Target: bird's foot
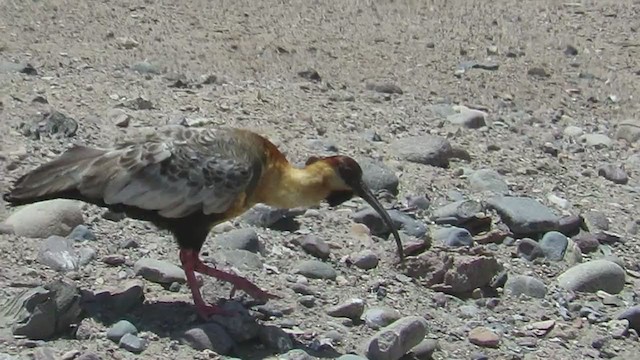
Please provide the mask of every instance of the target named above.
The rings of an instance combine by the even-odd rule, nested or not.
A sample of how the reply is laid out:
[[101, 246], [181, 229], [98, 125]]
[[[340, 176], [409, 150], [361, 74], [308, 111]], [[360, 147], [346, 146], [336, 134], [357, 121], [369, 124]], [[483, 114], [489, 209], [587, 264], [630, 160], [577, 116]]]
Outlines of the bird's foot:
[[237, 290], [241, 290], [256, 299], [261, 300], [265, 300], [279, 298], [279, 296], [264, 291], [247, 279], [241, 276], [228, 272], [216, 269], [198, 261], [195, 267], [195, 271], [231, 283], [233, 287], [230, 294], [230, 298], [234, 296]]

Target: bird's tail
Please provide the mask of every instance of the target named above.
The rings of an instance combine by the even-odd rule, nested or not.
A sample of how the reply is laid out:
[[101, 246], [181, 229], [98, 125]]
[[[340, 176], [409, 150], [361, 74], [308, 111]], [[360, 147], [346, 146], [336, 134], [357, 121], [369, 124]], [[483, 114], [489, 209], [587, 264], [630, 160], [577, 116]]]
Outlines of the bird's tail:
[[82, 175], [87, 167], [91, 165], [96, 158], [106, 153], [102, 150], [77, 145], [68, 150], [56, 159], [42, 165], [21, 177], [15, 182], [12, 189], [8, 192], [3, 194], [3, 199], [8, 203], [14, 206], [22, 205], [57, 198], [70, 198], [73, 193], [77, 192], [77, 187], [80, 183]]

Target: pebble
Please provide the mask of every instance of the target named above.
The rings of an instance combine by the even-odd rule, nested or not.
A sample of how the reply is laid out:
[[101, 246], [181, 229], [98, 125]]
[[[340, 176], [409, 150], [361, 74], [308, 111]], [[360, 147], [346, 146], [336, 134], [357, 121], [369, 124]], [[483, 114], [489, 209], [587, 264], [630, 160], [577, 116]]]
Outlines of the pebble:
[[409, 316], [398, 320], [380, 330], [364, 343], [363, 348], [363, 354], [370, 360], [397, 360], [416, 346], [423, 340], [427, 332], [427, 323], [424, 318], [417, 316]]
[[278, 353], [285, 353], [293, 349], [293, 342], [288, 334], [278, 326], [271, 325], [267, 325], [261, 327], [259, 336], [260, 342], [269, 348], [274, 349], [278, 351]]
[[132, 70], [137, 72], [141, 74], [154, 74], [156, 75], [161, 73], [160, 67], [156, 65], [145, 61], [140, 61], [142, 62], [137, 62], [132, 65], [131, 68]]
[[402, 316], [399, 311], [389, 308], [373, 307], [375, 308], [370, 308], [365, 311], [362, 317], [368, 327], [375, 330], [385, 327], [398, 320], [403, 317]]
[[635, 305], [623, 311], [617, 318], [618, 320], [624, 319], [629, 322], [629, 327], [633, 329], [640, 334], [640, 305]]
[[363, 176], [362, 177], [364, 182], [374, 193], [381, 190], [386, 190], [392, 194], [397, 196], [398, 192], [399, 180], [394, 171], [387, 166], [382, 162], [368, 158], [358, 158], [357, 160], [363, 172]]
[[238, 314], [233, 316], [214, 315], [212, 319], [214, 322], [222, 326], [235, 342], [240, 343], [248, 341], [257, 338], [260, 332], [260, 327], [255, 318], [251, 316], [246, 308], [239, 301], [228, 301], [222, 304], [222, 309], [228, 312]]
[[338, 360], [368, 360], [367, 358], [352, 354], [344, 354], [346, 355], [342, 355], [335, 359]]
[[548, 231], [555, 230], [558, 226], [559, 217], [554, 214], [552, 210], [534, 199], [526, 197], [496, 196], [487, 200], [487, 205], [497, 211], [501, 217], [502, 221], [506, 224], [513, 233], [523, 235], [543, 233]]
[[278, 360], [313, 360], [316, 359], [308, 354], [308, 353], [301, 349], [294, 349], [278, 356]]
[[618, 165], [610, 164], [606, 164], [601, 166], [598, 170], [598, 175], [603, 177], [608, 180], [614, 183], [623, 185], [628, 183], [629, 179], [627, 174], [623, 167]]
[[316, 303], [316, 299], [314, 295], [303, 295], [298, 298], [298, 302], [303, 306], [307, 308], [311, 308], [315, 307]]
[[215, 352], [221, 355], [229, 354], [232, 349], [236, 344], [223, 327], [216, 323], [205, 323], [186, 330], [182, 336], [182, 341], [184, 342], [194, 349], [199, 351], [207, 349]]
[[416, 208], [422, 210], [426, 210], [430, 208], [431, 202], [429, 198], [425, 195], [411, 195], [406, 198], [407, 202], [407, 206], [410, 207]]
[[257, 233], [252, 229], [244, 228], [246, 229], [235, 229], [214, 237], [213, 241], [216, 246], [220, 248], [231, 249], [244, 250], [256, 253], [260, 251], [261, 244]]
[[579, 141], [584, 144], [588, 146], [593, 147], [598, 149], [607, 148], [611, 146], [613, 142], [611, 138], [606, 135], [602, 134], [584, 134], [579, 137]]
[[436, 351], [440, 349], [440, 346], [438, 340], [432, 339], [423, 339], [419, 344], [414, 347], [409, 351], [408, 355], [414, 359], [421, 360], [431, 360], [433, 355]]
[[353, 254], [350, 256], [350, 260], [353, 264], [355, 266], [359, 268], [364, 270], [368, 270], [373, 269], [377, 267], [379, 263], [379, 258], [377, 254], [371, 250], [366, 249]]
[[547, 292], [546, 285], [540, 280], [531, 276], [523, 275], [512, 275], [507, 278], [507, 280], [504, 286], [504, 290], [514, 296], [518, 296], [522, 294], [526, 295], [532, 298], [544, 298]]
[[640, 140], [640, 127], [637, 121], [631, 120], [626, 120], [619, 123], [618, 126], [615, 137], [618, 139], [622, 139], [630, 143], [634, 143]]
[[488, 328], [484, 327], [476, 327], [469, 332], [468, 337], [469, 341], [473, 344], [482, 347], [498, 347], [501, 339], [500, 335]]
[[543, 257], [544, 255], [543, 251], [538, 242], [532, 239], [528, 238], [524, 238], [517, 241], [516, 249], [518, 256], [528, 261], [532, 261], [537, 258]]
[[542, 251], [546, 258], [552, 261], [559, 261], [563, 260], [565, 252], [567, 248], [569, 239], [563, 234], [559, 232], [555, 231], [551, 231], [546, 233], [539, 242], [539, 245]]
[[298, 263], [295, 267], [295, 272], [308, 278], [315, 279], [326, 279], [335, 280], [337, 276], [337, 272], [330, 264], [316, 260], [305, 260]]
[[483, 192], [485, 191], [497, 194], [503, 195], [509, 192], [508, 186], [502, 175], [491, 169], [482, 169], [475, 171], [469, 176], [470, 188], [474, 191], [479, 192]]
[[148, 344], [146, 340], [142, 339], [135, 335], [127, 333], [120, 339], [119, 343], [119, 347], [131, 352], [138, 354], [142, 352], [147, 348]]
[[461, 224], [466, 222], [474, 217], [482, 211], [482, 206], [479, 202], [472, 200], [459, 200], [440, 207], [433, 212], [432, 218], [438, 221], [438, 219], [455, 219], [455, 224]]
[[263, 268], [263, 262], [259, 255], [246, 250], [234, 249], [230, 249], [226, 250], [219, 250], [214, 252], [211, 256], [216, 264], [224, 264], [242, 270], [258, 270]]
[[568, 126], [563, 130], [563, 134], [568, 137], [577, 137], [581, 136], [584, 132], [582, 128], [575, 126]]
[[[419, 238], [421, 238], [426, 234], [427, 229], [425, 224], [398, 210], [393, 209], [388, 211], [388, 213], [396, 229], [402, 230], [405, 234]], [[354, 222], [366, 225], [370, 230], [372, 235], [381, 236], [387, 235], [390, 231], [378, 213], [372, 207], [367, 207], [353, 214], [352, 218]]]
[[329, 307], [326, 311], [329, 316], [336, 317], [341, 317], [348, 318], [354, 320], [359, 320], [363, 313], [364, 312], [365, 304], [364, 300], [357, 298], [353, 298], [339, 304]]
[[[54, 110], [50, 112], [44, 112], [41, 117], [36, 120], [33, 124], [24, 123], [20, 128], [23, 135], [35, 140], [38, 140], [45, 136], [54, 137], [71, 137], [76, 134], [78, 127], [78, 123], [72, 118], [58, 111]], [[62, 199], [50, 200], [53, 201], [64, 200]]]
[[80, 263], [79, 258], [74, 249], [73, 244], [71, 239], [70, 239], [55, 235], [47, 238], [41, 245], [38, 255], [38, 261], [42, 264], [47, 266], [56, 271], [66, 272], [78, 270]]
[[14, 212], [5, 220], [5, 224], [11, 226], [16, 235], [32, 238], [46, 238], [53, 235], [63, 236], [67, 236], [75, 227], [84, 223], [84, 220], [79, 201], [60, 199], [55, 199], [27, 205]]
[[183, 269], [176, 265], [167, 261], [160, 260], [149, 258], [142, 258], [134, 263], [134, 274], [141, 276], [145, 279], [152, 282], [170, 284], [174, 282], [185, 283], [186, 281], [186, 277]]
[[116, 108], [107, 111], [106, 116], [114, 125], [118, 127], [125, 128], [129, 126], [132, 118], [132, 116], [127, 113], [124, 109]]
[[95, 235], [86, 225], [82, 224], [76, 226], [67, 237], [76, 241], [86, 241], [84, 240], [92, 241], [96, 240], [96, 236]]
[[75, 359], [76, 360], [102, 360], [102, 356], [101, 358], [98, 354], [91, 352], [87, 352], [85, 353], [84, 353]]
[[587, 254], [595, 251], [599, 249], [600, 244], [596, 236], [590, 233], [583, 232], [571, 239], [577, 244], [577, 245], [583, 254]]
[[296, 216], [304, 214], [304, 209], [284, 209], [271, 207], [263, 204], [258, 204], [254, 206], [240, 217], [244, 222], [251, 226], [267, 228], [274, 226], [280, 221], [293, 218]]
[[580, 215], [583, 217], [584, 224], [587, 228], [589, 232], [594, 233], [601, 231], [605, 231], [609, 230], [610, 225], [610, 221], [604, 213], [597, 211], [591, 210], [593, 211], [588, 211]]
[[330, 248], [328, 244], [322, 239], [315, 235], [311, 234], [303, 237], [300, 243], [301, 246], [304, 251], [309, 254], [320, 259], [327, 260], [330, 256]]
[[448, 167], [450, 158], [453, 156], [453, 150], [451, 145], [447, 139], [443, 137], [431, 135], [422, 135], [424, 136], [409, 137], [396, 140], [390, 144], [390, 148], [393, 153], [400, 158], [411, 162], [439, 167]]
[[112, 266], [118, 266], [123, 265], [126, 261], [125, 257], [123, 255], [117, 254], [110, 254], [112, 255], [107, 255], [102, 258], [102, 261], [106, 264]]
[[625, 272], [623, 268], [611, 261], [598, 259], [579, 264], [572, 267], [567, 270], [558, 277], [558, 282], [561, 287], [567, 290], [594, 293], [600, 290], [605, 291], [610, 294], [617, 294], [624, 288], [625, 280]]
[[42, 346], [44, 347], [37, 347], [33, 355], [33, 359], [36, 360], [56, 360], [55, 352], [52, 348], [47, 346]]
[[471, 129], [477, 129], [486, 126], [486, 119], [487, 113], [483, 111], [472, 109], [465, 106], [456, 105], [458, 106], [453, 106], [453, 110], [457, 112], [447, 116], [447, 119], [451, 124], [458, 125]]
[[29, 75], [37, 75], [37, 71], [31, 64], [25, 63], [16, 63], [8, 61], [0, 61], [0, 73], [21, 73]]
[[473, 238], [471, 234], [467, 229], [455, 227], [444, 227], [435, 230], [432, 235], [433, 239], [442, 243], [447, 246], [452, 247], [473, 246]]
[[107, 338], [117, 343], [119, 342], [122, 337], [126, 334], [132, 334], [134, 335], [138, 333], [137, 328], [130, 322], [126, 320], [120, 320], [109, 328], [106, 334]]
[[398, 86], [394, 84], [390, 83], [379, 83], [369, 82], [364, 85], [367, 90], [371, 90], [379, 93], [390, 94], [403, 94], [403, 90]]

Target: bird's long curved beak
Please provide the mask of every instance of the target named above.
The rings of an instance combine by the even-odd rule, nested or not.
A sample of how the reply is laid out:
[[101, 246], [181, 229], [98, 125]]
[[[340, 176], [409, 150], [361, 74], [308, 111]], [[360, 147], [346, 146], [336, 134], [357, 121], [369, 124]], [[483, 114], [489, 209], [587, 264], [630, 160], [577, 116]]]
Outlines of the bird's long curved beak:
[[364, 183], [360, 182], [357, 187], [353, 188], [354, 192], [368, 203], [382, 218], [385, 223], [392, 233], [394, 237], [396, 242], [398, 255], [402, 262], [404, 258], [403, 246], [399, 235], [390, 217], [387, 212], [384, 208]]

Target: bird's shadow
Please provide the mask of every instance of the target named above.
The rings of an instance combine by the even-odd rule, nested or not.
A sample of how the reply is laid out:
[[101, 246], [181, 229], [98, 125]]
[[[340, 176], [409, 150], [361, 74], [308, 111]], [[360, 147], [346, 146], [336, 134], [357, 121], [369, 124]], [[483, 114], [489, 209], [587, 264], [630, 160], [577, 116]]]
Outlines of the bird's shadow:
[[[130, 308], [121, 308], [119, 299], [113, 295], [105, 295], [98, 299], [91, 297], [83, 302], [82, 306], [85, 312], [85, 317], [90, 318], [108, 328], [120, 320], [126, 320], [135, 325], [139, 332], [146, 331], [154, 334], [161, 338], [174, 340], [183, 343], [183, 336], [186, 330], [208, 322], [197, 317], [193, 304], [180, 301], [159, 301], [138, 303]], [[258, 339], [237, 344], [230, 355], [243, 359], [261, 359], [279, 354], [276, 349], [265, 347]], [[330, 347], [317, 350], [304, 343], [292, 338], [293, 349], [301, 349], [311, 356], [326, 358], [337, 358], [343, 354]], [[250, 316], [248, 311], [239, 316]]]

